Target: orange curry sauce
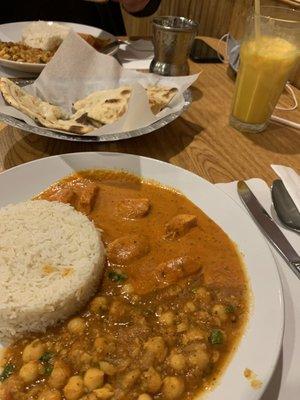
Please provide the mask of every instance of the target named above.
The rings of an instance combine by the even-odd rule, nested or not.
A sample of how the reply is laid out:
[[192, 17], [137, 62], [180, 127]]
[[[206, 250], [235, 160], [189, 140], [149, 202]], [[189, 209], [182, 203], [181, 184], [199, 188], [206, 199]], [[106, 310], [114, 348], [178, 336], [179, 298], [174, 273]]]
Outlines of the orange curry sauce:
[[[8, 347], [5, 363], [11, 370], [2, 380], [0, 391], [3, 400], [113, 400], [190, 399], [213, 385], [237, 344], [243, 330], [248, 313], [248, 286], [242, 263], [234, 245], [223, 231], [198, 208], [180, 193], [122, 172], [102, 171], [84, 171], [54, 184], [37, 198], [68, 202], [80, 211], [86, 213], [102, 231], [102, 238], [107, 251], [107, 259], [103, 279], [99, 284], [99, 291], [88, 306], [71, 319], [41, 334], [29, 334]], [[29, 362], [39, 367], [34, 377], [25, 382], [21, 369]]]

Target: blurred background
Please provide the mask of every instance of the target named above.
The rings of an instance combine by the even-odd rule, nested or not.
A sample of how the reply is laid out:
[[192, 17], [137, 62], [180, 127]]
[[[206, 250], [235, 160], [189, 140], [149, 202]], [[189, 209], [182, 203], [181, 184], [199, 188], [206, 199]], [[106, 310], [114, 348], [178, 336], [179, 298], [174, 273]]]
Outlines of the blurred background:
[[[1, 4], [0, 23], [30, 20], [50, 20], [76, 22], [98, 27], [110, 32], [115, 35], [142, 36], [152, 36], [151, 22], [154, 16], [163, 15], [179, 15], [191, 18], [200, 23], [199, 35], [219, 37], [228, 32], [237, 38], [242, 36], [246, 16], [253, 5], [253, 0], [149, 0], [151, 7], [147, 6], [145, 12], [133, 13], [127, 12], [124, 7], [135, 0], [124, 0], [124, 6], [115, 1], [107, 0], [90, 1], [82, 0], [12, 0]], [[300, 8], [300, 0], [261, 0], [262, 5], [282, 5], [294, 8]], [[152, 15], [143, 16], [148, 13]]]

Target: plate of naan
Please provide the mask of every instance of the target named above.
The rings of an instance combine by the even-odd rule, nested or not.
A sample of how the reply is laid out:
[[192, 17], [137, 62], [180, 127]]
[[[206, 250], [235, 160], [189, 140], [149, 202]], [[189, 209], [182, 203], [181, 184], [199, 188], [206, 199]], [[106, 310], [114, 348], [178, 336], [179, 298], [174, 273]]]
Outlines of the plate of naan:
[[[184, 91], [184, 106], [181, 110], [168, 115], [160, 119], [154, 123], [143, 128], [124, 132], [118, 132], [114, 134], [105, 134], [97, 136], [92, 136], [92, 132], [97, 129], [115, 122], [127, 112], [129, 99], [132, 93], [132, 86], [126, 86], [105, 90], [101, 90], [92, 92], [85, 97], [74, 102], [72, 109], [73, 113], [69, 114], [62, 108], [45, 101], [39, 97], [29, 93], [10, 79], [6, 78], [0, 78], [0, 90], [5, 101], [9, 105], [31, 119], [37, 126], [30, 125], [30, 120], [22, 121], [18, 118], [0, 113], [0, 119], [4, 122], [21, 129], [45, 136], [78, 141], [108, 141], [124, 139], [142, 135], [153, 131], [167, 124], [176, 118], [187, 108], [191, 101], [190, 91]], [[144, 88], [146, 93], [151, 111], [155, 115], [165, 109], [178, 92], [177, 87], [169, 87], [157, 85], [150, 85]]]

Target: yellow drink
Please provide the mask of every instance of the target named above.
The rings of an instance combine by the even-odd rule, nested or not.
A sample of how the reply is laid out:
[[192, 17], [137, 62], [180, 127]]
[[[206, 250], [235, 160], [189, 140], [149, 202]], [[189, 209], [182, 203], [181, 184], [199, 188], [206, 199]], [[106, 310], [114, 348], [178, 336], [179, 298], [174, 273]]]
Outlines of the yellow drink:
[[299, 55], [296, 45], [280, 37], [268, 36], [262, 36], [257, 39], [251, 39], [247, 41], [242, 45], [240, 55], [240, 63], [236, 85], [232, 114], [234, 118], [243, 123], [261, 125], [265, 124], [270, 117], [283, 90], [289, 76], [298, 59]]

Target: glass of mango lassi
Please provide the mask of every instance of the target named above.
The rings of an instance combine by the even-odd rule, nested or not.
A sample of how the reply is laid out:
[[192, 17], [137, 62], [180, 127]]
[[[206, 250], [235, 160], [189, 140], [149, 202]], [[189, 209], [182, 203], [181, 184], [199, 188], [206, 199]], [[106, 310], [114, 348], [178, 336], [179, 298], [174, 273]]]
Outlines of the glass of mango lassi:
[[231, 126], [241, 131], [250, 132], [260, 132], [265, 129], [281, 94], [289, 77], [300, 62], [300, 12], [282, 7], [261, 7], [261, 14], [256, 19], [260, 25], [255, 27], [255, 20], [254, 16], [249, 19], [245, 37], [242, 43], [240, 51], [240, 60], [230, 121]]

